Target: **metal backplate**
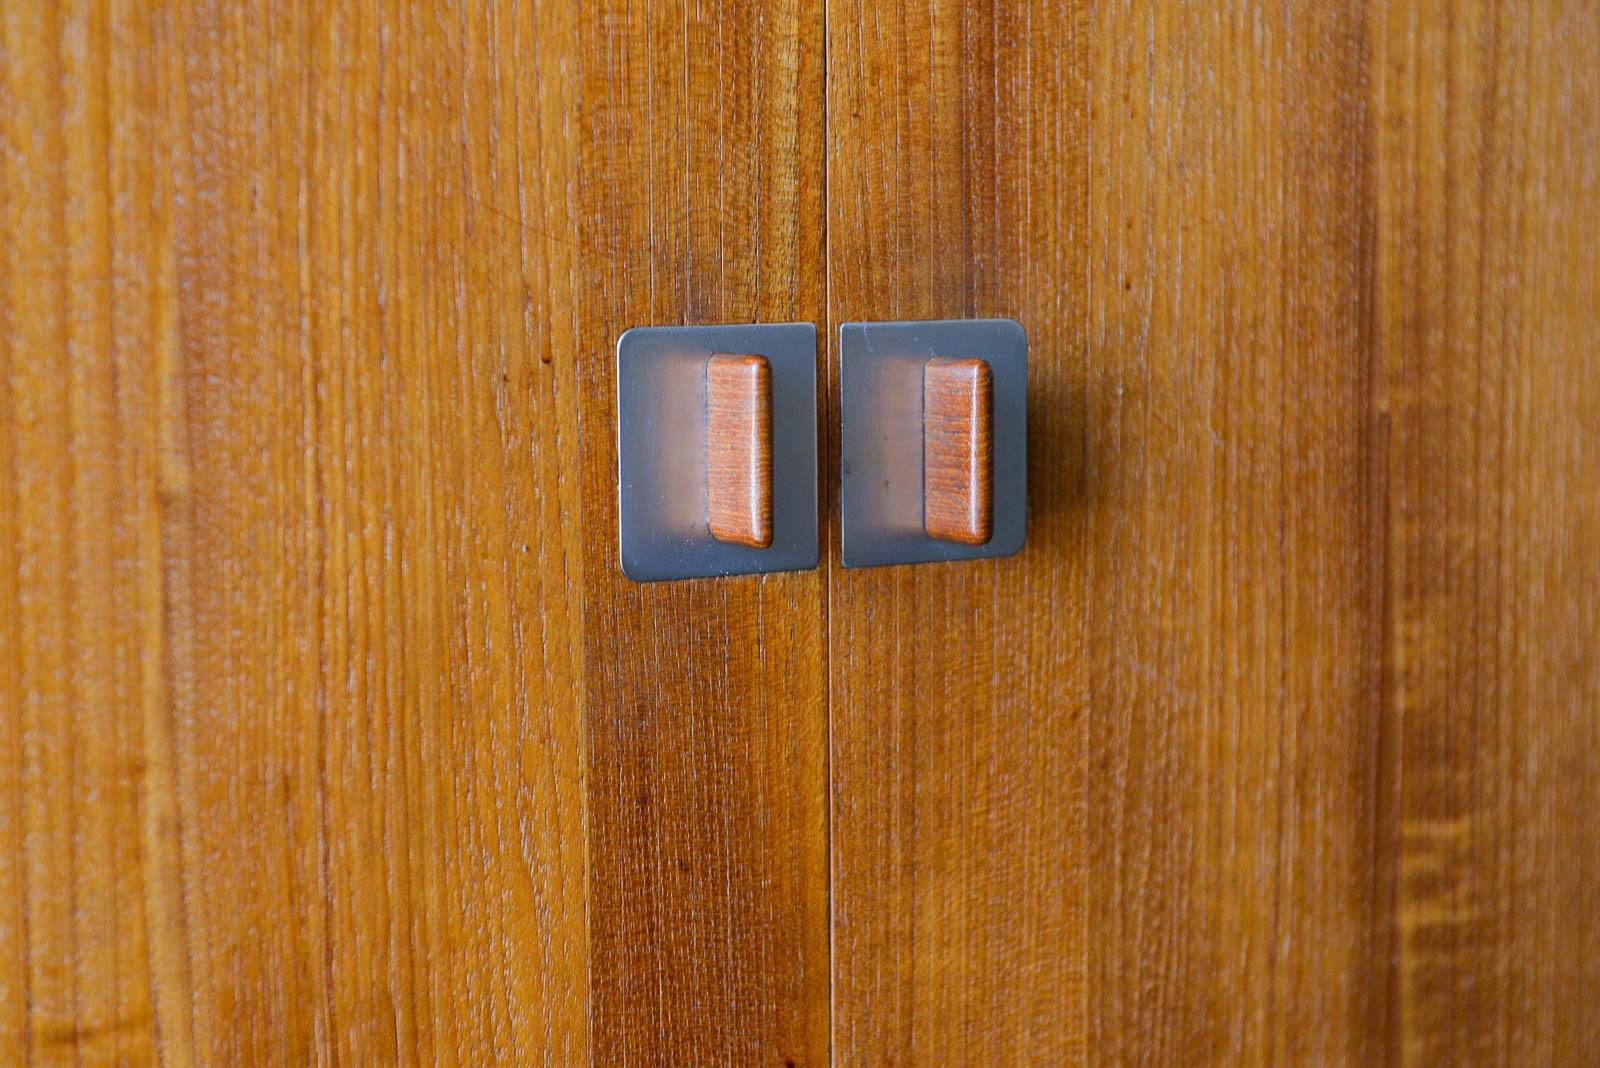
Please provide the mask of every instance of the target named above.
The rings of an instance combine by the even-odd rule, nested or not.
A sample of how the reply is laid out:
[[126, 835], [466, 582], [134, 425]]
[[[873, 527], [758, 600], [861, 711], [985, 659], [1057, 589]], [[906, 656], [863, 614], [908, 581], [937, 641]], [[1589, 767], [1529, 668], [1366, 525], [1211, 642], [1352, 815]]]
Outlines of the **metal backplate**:
[[[818, 563], [816, 333], [813, 323], [635, 327], [618, 338], [617, 353], [620, 560], [625, 574], [638, 582], [814, 568]], [[773, 539], [769, 548], [757, 548], [721, 542], [711, 536], [707, 520], [705, 367], [711, 355], [716, 353], [765, 355], [771, 368]]]
[[[1019, 323], [1006, 319], [847, 323], [840, 325], [841, 564], [848, 567], [1001, 557], [1019, 552], [1025, 537], [1027, 516], [1026, 435], [1027, 338]], [[922, 406], [924, 365], [935, 356], [981, 358], [989, 362], [993, 379], [993, 535], [987, 544], [975, 546], [931, 539], [924, 531]]]

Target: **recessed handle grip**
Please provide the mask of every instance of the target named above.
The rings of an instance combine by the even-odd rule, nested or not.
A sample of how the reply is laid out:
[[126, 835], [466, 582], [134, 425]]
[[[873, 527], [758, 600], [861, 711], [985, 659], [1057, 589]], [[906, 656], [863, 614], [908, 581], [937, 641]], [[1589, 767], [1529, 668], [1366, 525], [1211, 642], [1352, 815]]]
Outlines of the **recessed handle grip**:
[[707, 425], [707, 517], [711, 534], [719, 541], [759, 548], [770, 547], [773, 538], [771, 370], [767, 359], [760, 355], [714, 354], [708, 361], [706, 371]]
[[924, 529], [930, 538], [970, 545], [984, 545], [991, 539], [993, 528], [992, 483], [992, 371], [983, 359], [934, 357], [924, 366], [923, 391]]

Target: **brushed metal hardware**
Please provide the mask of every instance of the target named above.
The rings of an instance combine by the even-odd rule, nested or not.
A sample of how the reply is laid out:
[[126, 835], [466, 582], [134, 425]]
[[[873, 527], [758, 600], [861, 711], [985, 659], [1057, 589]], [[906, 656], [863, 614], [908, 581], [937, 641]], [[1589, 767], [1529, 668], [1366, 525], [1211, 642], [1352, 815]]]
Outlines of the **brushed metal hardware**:
[[618, 507], [621, 567], [628, 577], [641, 582], [813, 568], [818, 563], [816, 404], [816, 329], [811, 323], [634, 327], [617, 341]]
[[840, 329], [840, 473], [841, 565], [850, 567], [1002, 557], [1021, 550], [1027, 529], [1026, 428], [1027, 338], [1020, 324], [1008, 319], [844, 323]]

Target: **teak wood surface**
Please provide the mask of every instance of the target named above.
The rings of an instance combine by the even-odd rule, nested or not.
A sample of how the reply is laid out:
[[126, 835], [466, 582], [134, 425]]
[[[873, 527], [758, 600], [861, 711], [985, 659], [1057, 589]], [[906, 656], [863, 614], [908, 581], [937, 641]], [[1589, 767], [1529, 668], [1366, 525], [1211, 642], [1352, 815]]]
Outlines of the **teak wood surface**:
[[705, 376], [706, 416], [707, 525], [717, 540], [759, 548], [771, 546], [773, 517], [772, 488], [772, 406], [770, 365], [764, 356], [719, 354], [708, 359]]
[[987, 362], [981, 358], [935, 357], [925, 364], [923, 376], [923, 497], [925, 533], [932, 538], [976, 545], [988, 543], [993, 531], [993, 432], [992, 373]]
[[[1588, 1064], [1600, 1044], [1600, 42], [1600, 16], [1580, 1], [1177, 5], [1163, 0], [722, 2], [22, 0], [0, 12], [0, 1063], [1060, 1064]], [[636, 586], [616, 566], [613, 342], [631, 324], [814, 320], [822, 330], [823, 566], [815, 572]], [[836, 329], [843, 320], [1015, 316], [1030, 334], [1029, 542], [1008, 560], [843, 572], [837, 565]]]

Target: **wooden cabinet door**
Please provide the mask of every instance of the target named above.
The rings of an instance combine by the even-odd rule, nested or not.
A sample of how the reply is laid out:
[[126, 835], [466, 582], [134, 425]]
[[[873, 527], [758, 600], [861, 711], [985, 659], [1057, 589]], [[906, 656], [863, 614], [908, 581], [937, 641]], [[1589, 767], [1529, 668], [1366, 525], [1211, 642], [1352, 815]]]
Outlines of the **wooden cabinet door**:
[[[663, 0], [17, 2], [0, 11], [0, 1063], [673, 1065], [1589, 1064], [1600, 1036], [1600, 454], [1590, 440], [1600, 404], [1600, 23], [1586, 4], [1181, 4], [1163, 0]], [[823, 560], [816, 571], [637, 586], [617, 568], [614, 341], [630, 325], [758, 320], [818, 324]], [[1023, 552], [999, 561], [844, 571], [837, 562], [838, 325], [849, 320], [1013, 316], [1029, 333], [1029, 532]]]
[[828, 5], [829, 331], [843, 320], [1013, 315], [1030, 333], [1029, 544], [999, 563], [829, 573], [834, 1057], [839, 1064], [1581, 1064], [1600, 1051], [1600, 868], [1600, 615], [1600, 470], [1587, 425], [1600, 413], [1599, 191], [1600, 21], [1577, 4], [1491, 11], [1472, 4], [1184, 5], [1170, 2], [881, 4], [846, 0]]

